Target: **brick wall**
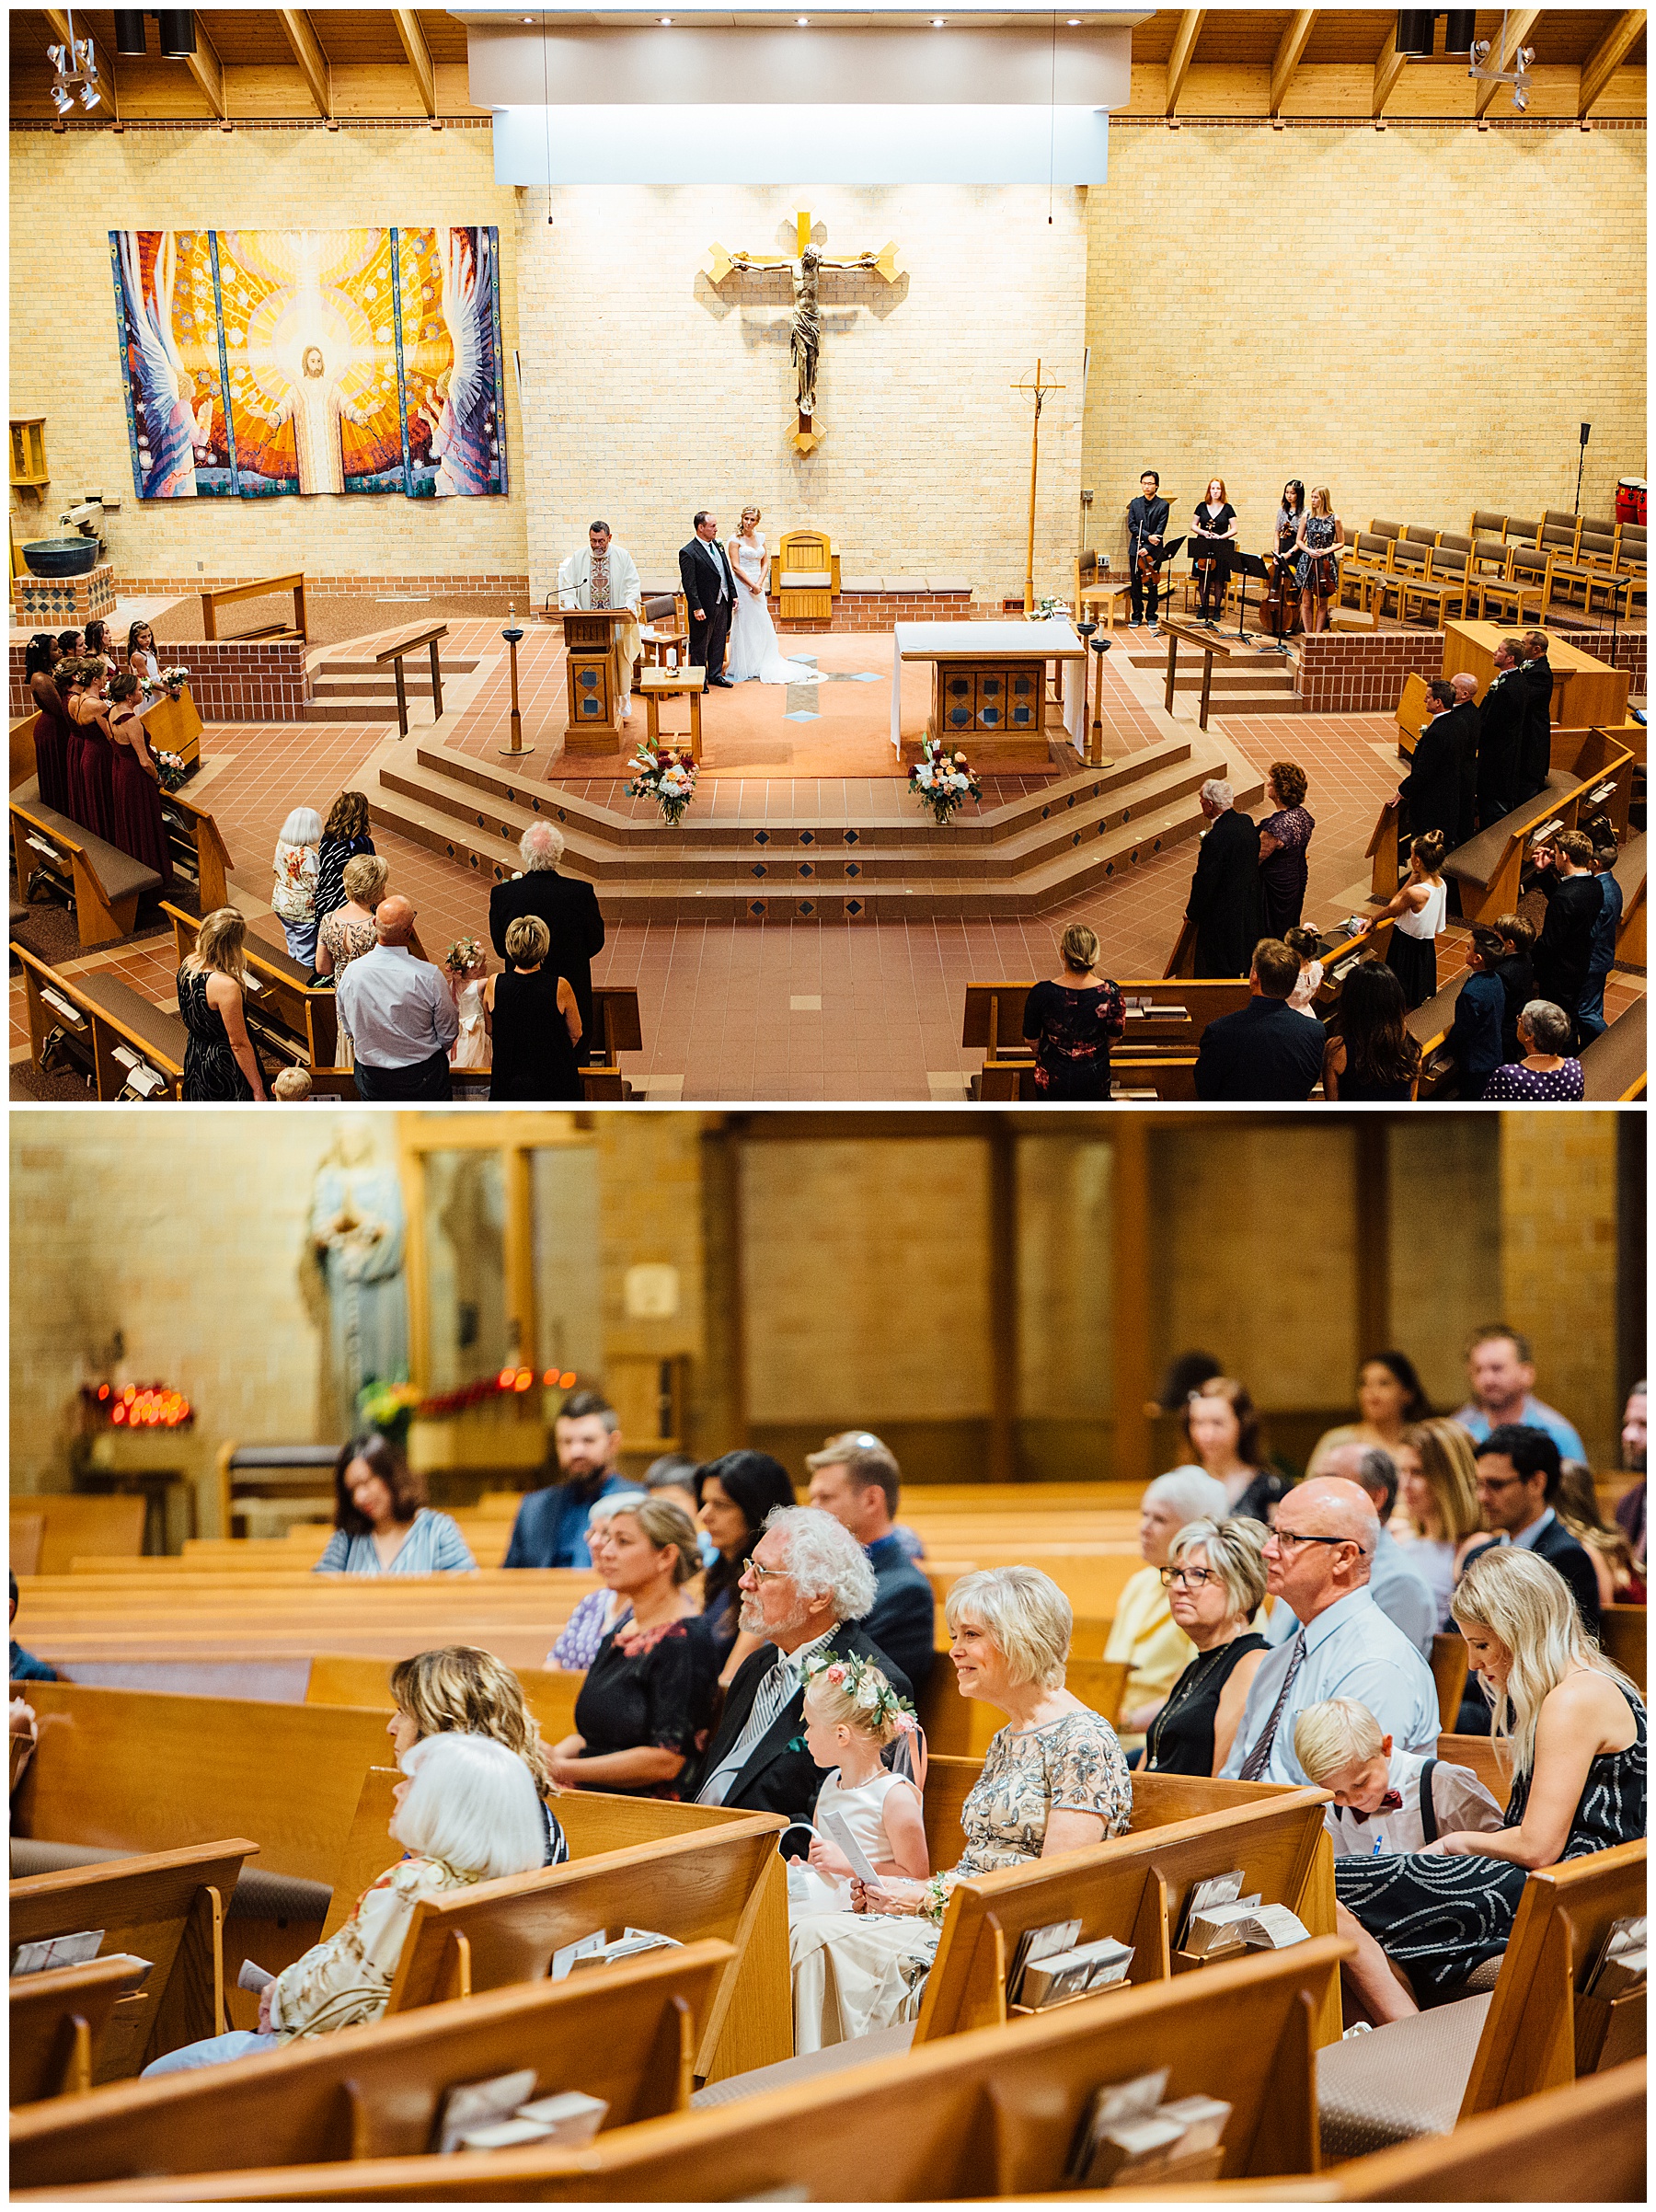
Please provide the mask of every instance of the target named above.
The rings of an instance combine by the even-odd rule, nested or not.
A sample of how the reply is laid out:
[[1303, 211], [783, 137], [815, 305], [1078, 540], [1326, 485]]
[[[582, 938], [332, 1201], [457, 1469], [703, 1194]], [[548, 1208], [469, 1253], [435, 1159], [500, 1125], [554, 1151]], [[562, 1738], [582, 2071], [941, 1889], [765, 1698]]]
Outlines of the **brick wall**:
[[1631, 697], [1641, 699], [1647, 696], [1647, 656], [1648, 631], [1641, 629], [1618, 629], [1613, 646], [1608, 634], [1581, 639], [1581, 649], [1616, 668], [1627, 671]]
[[[310, 687], [305, 669], [306, 648], [297, 640], [269, 639], [242, 642], [190, 639], [177, 648], [182, 664], [190, 669], [190, 691], [204, 721], [296, 721], [307, 719]], [[27, 647], [15, 641], [10, 648], [9, 683], [11, 712], [15, 717], [34, 711], [23, 680]]]
[[1326, 632], [1300, 640], [1294, 688], [1305, 712], [1389, 712], [1396, 707], [1408, 674], [1415, 672], [1431, 678], [1443, 671], [1443, 637], [1436, 631], [1397, 631], [1370, 634]]
[[[441, 600], [515, 596], [519, 605], [527, 604], [527, 572], [496, 573], [489, 572], [390, 575], [383, 573], [332, 574], [305, 572], [305, 592], [319, 596], [375, 599], [406, 592]], [[243, 573], [172, 575], [121, 574], [114, 579], [117, 596], [190, 597], [201, 592], [222, 590], [258, 582], [273, 570]], [[223, 619], [234, 624], [238, 617], [233, 609], [224, 610]], [[166, 634], [166, 616], [159, 618], [159, 635]]]
[[1536, 1112], [1501, 1115], [1501, 1310], [1498, 1317], [1530, 1337], [1536, 1357], [1538, 1395], [1563, 1412], [1582, 1434], [1592, 1466], [1604, 1469], [1617, 1465], [1620, 1405], [1616, 1389], [1616, 1116], [1606, 1112], [1554, 1116]]

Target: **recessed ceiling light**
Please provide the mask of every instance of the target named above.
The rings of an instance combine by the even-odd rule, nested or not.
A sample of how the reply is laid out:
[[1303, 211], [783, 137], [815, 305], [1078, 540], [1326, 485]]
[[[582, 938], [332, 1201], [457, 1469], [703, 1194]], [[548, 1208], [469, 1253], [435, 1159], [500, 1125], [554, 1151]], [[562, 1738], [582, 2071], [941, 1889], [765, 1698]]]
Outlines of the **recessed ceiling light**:
[[1067, 18], [1066, 20], [1068, 27], [1078, 27], [1080, 22], [1080, 18]]
[[945, 28], [945, 18], [932, 18], [931, 28]]
[[803, 17], [795, 19], [797, 27], [808, 27], [810, 18]]

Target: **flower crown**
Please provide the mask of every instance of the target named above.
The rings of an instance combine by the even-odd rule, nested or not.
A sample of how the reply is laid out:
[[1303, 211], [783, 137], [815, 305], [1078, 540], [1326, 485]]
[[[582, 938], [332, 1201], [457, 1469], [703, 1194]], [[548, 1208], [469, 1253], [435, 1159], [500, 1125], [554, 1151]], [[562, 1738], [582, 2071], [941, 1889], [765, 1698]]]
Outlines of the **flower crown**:
[[806, 1663], [802, 1683], [807, 1691], [820, 1680], [848, 1693], [860, 1714], [876, 1726], [891, 1725], [900, 1734], [913, 1734], [918, 1729], [915, 1712], [903, 1701], [882, 1671], [855, 1653], [839, 1659], [818, 1653]]

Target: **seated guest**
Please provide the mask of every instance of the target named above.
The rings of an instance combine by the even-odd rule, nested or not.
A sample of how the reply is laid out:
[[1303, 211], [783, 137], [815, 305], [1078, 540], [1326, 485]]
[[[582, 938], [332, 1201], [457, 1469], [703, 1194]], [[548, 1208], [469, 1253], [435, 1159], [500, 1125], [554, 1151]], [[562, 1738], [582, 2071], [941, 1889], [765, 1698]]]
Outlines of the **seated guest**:
[[1314, 1785], [1332, 1792], [1335, 1803], [1325, 1815], [1336, 1857], [1380, 1858], [1418, 1851], [1447, 1833], [1492, 1832], [1502, 1826], [1501, 1810], [1470, 1768], [1397, 1749], [1364, 1706], [1340, 1697], [1303, 1711], [1294, 1727], [1294, 1752]]
[[1584, 1075], [1580, 1058], [1567, 1055], [1572, 1029], [1570, 1013], [1546, 999], [1532, 999], [1518, 1015], [1517, 1032], [1521, 1060], [1496, 1067], [1482, 1094], [1486, 1101], [1527, 1102], [1579, 1102], [1584, 1096]]
[[1580, 831], [1570, 831], [1536, 849], [1532, 888], [1539, 890], [1548, 904], [1535, 957], [1537, 997], [1560, 1008], [1570, 1020], [1570, 1039], [1574, 1041], [1577, 1015], [1584, 994], [1604, 896], [1603, 881], [1595, 871], [1592, 844]]
[[537, 1722], [528, 1709], [519, 1677], [490, 1653], [466, 1645], [430, 1650], [397, 1662], [390, 1671], [390, 1688], [397, 1707], [386, 1728], [399, 1760], [419, 1741], [452, 1734], [492, 1739], [523, 1760], [540, 1801], [545, 1836], [544, 1864], [563, 1864], [569, 1857], [567, 1838], [547, 1801], [558, 1793]]
[[1560, 1412], [1534, 1395], [1536, 1372], [1529, 1340], [1501, 1322], [1477, 1331], [1468, 1346], [1466, 1358], [1472, 1397], [1453, 1416], [1477, 1444], [1497, 1426], [1513, 1423], [1545, 1429], [1558, 1445], [1560, 1457], [1586, 1457], [1581, 1435]]
[[765, 1644], [763, 1634], [745, 1635], [738, 1625], [742, 1604], [739, 1584], [746, 1561], [760, 1539], [772, 1509], [795, 1504], [793, 1484], [785, 1468], [767, 1453], [744, 1450], [725, 1455], [702, 1468], [699, 1522], [719, 1553], [704, 1580], [704, 1618], [720, 1660], [720, 1681], [727, 1688], [744, 1661]]
[[1604, 1520], [1591, 1469], [1581, 1460], [1562, 1461], [1559, 1485], [1553, 1506], [1564, 1528], [1581, 1543], [1597, 1577], [1601, 1608], [1613, 1605], [1645, 1606], [1645, 1581], [1633, 1561], [1628, 1542], [1620, 1528]]
[[352, 858], [374, 856], [367, 797], [362, 791], [341, 789], [333, 802], [322, 829], [317, 854], [317, 870], [314, 902], [316, 917], [319, 927], [328, 916], [345, 904], [349, 895], [343, 874]]
[[1183, 1468], [1155, 1479], [1141, 1499], [1139, 1550], [1146, 1563], [1129, 1578], [1119, 1597], [1103, 1656], [1108, 1661], [1125, 1661], [1130, 1665], [1120, 1704], [1118, 1728], [1123, 1750], [1133, 1753], [1144, 1745], [1144, 1734], [1177, 1680], [1185, 1672], [1195, 1653], [1190, 1640], [1172, 1617], [1166, 1577], [1170, 1544], [1186, 1524], [1205, 1517], [1216, 1521], [1226, 1513], [1225, 1487], [1212, 1476], [1192, 1468]]
[[584, 1093], [580, 1069], [582, 1020], [571, 983], [548, 964], [550, 934], [545, 922], [532, 915], [511, 922], [505, 933], [507, 969], [482, 985], [483, 1022], [491, 1042], [490, 1101], [538, 1102], [582, 1100]]
[[1568, 1588], [1547, 1561], [1509, 1545], [1490, 1551], [1471, 1565], [1454, 1596], [1454, 1611], [1491, 1716], [1496, 1746], [1513, 1780], [1503, 1827], [1492, 1833], [1451, 1831], [1424, 1851], [1392, 1857], [1348, 1856], [1336, 1860], [1337, 1930], [1359, 1946], [1345, 1968], [1372, 2020], [1386, 2023], [1413, 2014], [1418, 2005], [1392, 1968], [1403, 1969], [1415, 1993], [1441, 1996], [1505, 1948], [1529, 1871], [1644, 1838], [1646, 1822], [1646, 1716], [1639, 1693], [1585, 1631]]
[[895, 1457], [875, 1441], [861, 1446], [848, 1437], [807, 1457], [810, 1505], [832, 1514], [860, 1543], [876, 1577], [877, 1594], [873, 1607], [861, 1623], [866, 1633], [895, 1662], [917, 1690], [925, 1684], [936, 1658], [936, 1604], [929, 1580], [909, 1559], [895, 1531], [894, 1517], [900, 1492], [900, 1473]]
[[452, 1517], [425, 1504], [423, 1480], [409, 1468], [404, 1456], [382, 1435], [371, 1434], [341, 1446], [335, 1467], [336, 1527], [314, 1572], [364, 1574], [477, 1572], [476, 1563]]
[[565, 849], [562, 832], [551, 822], [535, 821], [523, 831], [519, 847], [523, 872], [492, 887], [489, 904], [489, 934], [496, 954], [507, 958], [506, 930], [521, 916], [535, 916], [546, 924], [549, 933], [548, 961], [554, 971], [570, 983], [576, 997], [583, 1037], [590, 1042], [594, 1034], [590, 962], [604, 945], [604, 926], [592, 884], [580, 878], [557, 872]]
[[1536, 996], [1533, 959], [1535, 933], [1531, 923], [1516, 913], [1498, 916], [1494, 926], [1502, 944], [1497, 969], [1503, 989], [1501, 1063], [1514, 1063], [1522, 1056], [1517, 1041], [1517, 1022], [1524, 1007]]
[[362, 1100], [447, 1100], [453, 1095], [448, 1053], [458, 1032], [458, 1013], [440, 969], [410, 953], [417, 911], [405, 897], [382, 898], [374, 916], [376, 945], [353, 961], [336, 986], [339, 1015], [352, 1041], [356, 1093]]
[[300, 807], [290, 812], [280, 832], [274, 856], [274, 882], [270, 897], [271, 907], [282, 922], [290, 956], [310, 970], [314, 963], [317, 925], [316, 893], [319, 867], [318, 849], [323, 829], [322, 818], [315, 808]]
[[504, 1568], [587, 1567], [593, 1561], [585, 1538], [589, 1509], [600, 1497], [629, 1488], [615, 1471], [621, 1443], [619, 1419], [613, 1407], [596, 1391], [579, 1388], [564, 1399], [552, 1426], [558, 1479], [527, 1493], [519, 1508], [503, 1563]]
[[1225, 1511], [1266, 1522], [1287, 1488], [1282, 1478], [1262, 1466], [1259, 1452], [1259, 1418], [1245, 1384], [1223, 1376], [1213, 1376], [1190, 1390], [1182, 1413], [1182, 1427], [1187, 1444], [1201, 1469], [1222, 1483], [1226, 1497]]
[[1254, 946], [1250, 976], [1254, 993], [1247, 1007], [1207, 1023], [1199, 1048], [1194, 1079], [1198, 1097], [1210, 1101], [1305, 1101], [1322, 1075], [1323, 1038], [1321, 1024], [1308, 1024], [1286, 1003], [1299, 980], [1298, 957], [1282, 941], [1266, 938]]
[[854, 1655], [879, 1666], [901, 1699], [912, 1702], [911, 1683], [859, 1625], [876, 1602], [877, 1581], [860, 1546], [833, 1516], [810, 1507], [774, 1508], [741, 1576], [741, 1628], [764, 1642], [739, 1667], [731, 1682], [716, 1732], [705, 1754], [694, 1793], [699, 1802], [782, 1814], [788, 1819], [809, 1819], [822, 1780], [799, 1734], [804, 1666], [817, 1653], [842, 1660]]
[[1375, 1603], [1368, 1583], [1380, 1529], [1374, 1506], [1363, 1489], [1351, 1481], [1317, 1477], [1300, 1484], [1282, 1503], [1263, 1548], [1270, 1593], [1286, 1605], [1299, 1626], [1289, 1641], [1272, 1648], [1253, 1679], [1241, 1723], [1222, 1771], [1226, 1777], [1301, 1785], [1307, 1780], [1293, 1751], [1293, 1726], [1300, 1711], [1331, 1696], [1350, 1696], [1363, 1703], [1403, 1748], [1431, 1753], [1440, 1730], [1434, 1677], [1423, 1658]]
[[1411, 1101], [1417, 1094], [1420, 1071], [1420, 1047], [1406, 1027], [1408, 1009], [1401, 983], [1389, 967], [1371, 960], [1359, 962], [1346, 977], [1340, 999], [1340, 1033], [1328, 1037], [1322, 1054], [1324, 1096], [1329, 1102]]
[[240, 912], [232, 906], [211, 911], [200, 923], [193, 950], [182, 961], [177, 973], [178, 1012], [188, 1032], [181, 1097], [193, 1102], [234, 1102], [266, 1100], [266, 1084], [258, 1049], [247, 1030], [245, 1012], [246, 922]]
[[680, 1507], [696, 1528], [698, 1550], [704, 1569], [710, 1567], [720, 1555], [700, 1522], [700, 1463], [678, 1452], [661, 1455], [646, 1469], [639, 1486], [649, 1495], [661, 1497]]
[[1626, 1492], [1616, 1505], [1616, 1519], [1628, 1543], [1633, 1561], [1642, 1571], [1646, 1558], [1646, 1497], [1644, 1478], [1647, 1444], [1647, 1391], [1645, 1379], [1640, 1379], [1630, 1391], [1624, 1411], [1621, 1437], [1623, 1468], [1639, 1474], [1639, 1482]]
[[[828, 1438], [822, 1449], [822, 1454], [835, 1455], [841, 1459], [850, 1451], [869, 1451], [883, 1454], [894, 1469], [897, 1464], [894, 1456], [878, 1436], [865, 1429], [852, 1429]], [[918, 1532], [906, 1523], [893, 1521], [892, 1529], [906, 1557], [916, 1561], [925, 1557], [925, 1545]], [[808, 1455], [808, 1469], [812, 1462]]]
[[1359, 1419], [1355, 1423], [1340, 1425], [1321, 1434], [1314, 1446], [1305, 1469], [1308, 1475], [1322, 1472], [1324, 1454], [1353, 1442], [1396, 1452], [1409, 1424], [1429, 1418], [1431, 1409], [1416, 1367], [1407, 1355], [1392, 1349], [1364, 1359], [1358, 1373], [1356, 1394]]
[[1263, 1524], [1245, 1516], [1200, 1519], [1188, 1524], [1174, 1537], [1159, 1579], [1167, 1585], [1173, 1619], [1193, 1647], [1194, 1655], [1148, 1726], [1144, 1770], [1214, 1777], [1228, 1757], [1251, 1685], [1267, 1649], [1264, 1637], [1251, 1626], [1266, 1596]]
[[1398, 1540], [1432, 1590], [1436, 1605], [1435, 1630], [1445, 1633], [1450, 1626], [1452, 1591], [1468, 1561], [1490, 1543], [1478, 1500], [1476, 1462], [1470, 1439], [1457, 1420], [1432, 1419], [1410, 1425], [1396, 1456], [1399, 1478], [1399, 1499], [1410, 1535]]
[[700, 1570], [694, 1525], [677, 1505], [647, 1498], [617, 1508], [595, 1527], [593, 1564], [603, 1582], [629, 1604], [632, 1617], [607, 1631], [590, 1665], [574, 1707], [575, 1730], [550, 1748], [549, 1771], [559, 1785], [676, 1800], [686, 1764], [704, 1742], [716, 1666], [684, 1584]]
[[1402, 986], [1407, 1011], [1412, 1011], [1434, 996], [1438, 986], [1435, 942], [1446, 927], [1447, 888], [1441, 870], [1447, 842], [1438, 831], [1432, 829], [1414, 837], [1409, 846], [1407, 872], [1395, 895], [1377, 916], [1364, 920], [1359, 934], [1366, 934], [1388, 916], [1395, 921], [1386, 962]]
[[[10, 1639], [9, 1678], [13, 1681], [54, 1681], [59, 1679], [56, 1670], [24, 1649], [13, 1635]], [[9, 1571], [9, 1620], [14, 1623], [19, 1601], [19, 1591], [16, 1573]]]
[[1095, 974], [1100, 950], [1096, 934], [1083, 924], [1072, 923], [1064, 930], [1060, 944], [1061, 972], [1056, 978], [1038, 982], [1026, 996], [1022, 1034], [1034, 1047], [1036, 1096], [1045, 1100], [1101, 1100], [1110, 1097], [1110, 1049], [1125, 1034], [1125, 1002], [1116, 984]]
[[1616, 961], [1617, 939], [1623, 914], [1623, 893], [1614, 872], [1620, 856], [1611, 832], [1607, 840], [1593, 847], [1593, 863], [1602, 895], [1602, 906], [1593, 928], [1584, 988], [1578, 1007], [1577, 1020], [1580, 1042], [1583, 1046], [1604, 1033], [1608, 1025], [1604, 1011], [1604, 987]]
[[[630, 1598], [608, 1585], [581, 1596], [547, 1654], [545, 1665], [551, 1670], [583, 1671], [590, 1666], [605, 1635], [631, 1616]], [[641, 1490], [620, 1490], [600, 1496], [588, 1510], [586, 1538], [589, 1552], [596, 1559], [601, 1529], [615, 1512], [641, 1503], [647, 1493]]]
[[1308, 786], [1305, 770], [1294, 762], [1279, 759], [1267, 770], [1266, 797], [1272, 810], [1259, 826], [1260, 925], [1264, 937], [1286, 939], [1289, 929], [1299, 924], [1307, 885], [1308, 868], [1307, 850], [1316, 822], [1304, 806]]
[[407, 1854], [366, 1888], [342, 1927], [279, 1973], [260, 1995], [259, 2029], [212, 2037], [168, 2053], [144, 2069], [145, 2077], [187, 2070], [280, 2048], [283, 2043], [377, 2021], [384, 2012], [419, 1901], [471, 1885], [539, 1870], [544, 1863], [545, 1832], [539, 1801], [525, 1761], [500, 1744], [472, 1734], [443, 1734], [417, 1742], [399, 1760], [405, 1778], [396, 1788], [397, 1807], [388, 1832]]
[[1469, 973], [1455, 1000], [1454, 1019], [1443, 1047], [1455, 1066], [1458, 1096], [1479, 1100], [1490, 1077], [1501, 1063], [1505, 993], [1499, 970], [1502, 955], [1502, 941], [1494, 930], [1478, 926], [1472, 930], [1466, 959]]
[[[1351, 1481], [1366, 1492], [1375, 1511], [1379, 1530], [1370, 1565], [1369, 1587], [1374, 1602], [1430, 1665], [1438, 1615], [1437, 1596], [1407, 1550], [1390, 1534], [1387, 1525], [1396, 1505], [1398, 1489], [1398, 1465], [1388, 1451], [1352, 1442], [1323, 1456], [1318, 1475]], [[1276, 1607], [1266, 1636], [1272, 1646], [1292, 1636], [1297, 1624], [1286, 1606]]]
[[1555, 1568], [1574, 1595], [1589, 1634], [1597, 1637], [1602, 1626], [1598, 1581], [1582, 1545], [1566, 1529], [1555, 1508], [1561, 1479], [1561, 1457], [1557, 1444], [1544, 1430], [1514, 1423], [1497, 1427], [1475, 1446], [1478, 1496], [1489, 1530], [1504, 1535], [1514, 1547], [1534, 1551]]

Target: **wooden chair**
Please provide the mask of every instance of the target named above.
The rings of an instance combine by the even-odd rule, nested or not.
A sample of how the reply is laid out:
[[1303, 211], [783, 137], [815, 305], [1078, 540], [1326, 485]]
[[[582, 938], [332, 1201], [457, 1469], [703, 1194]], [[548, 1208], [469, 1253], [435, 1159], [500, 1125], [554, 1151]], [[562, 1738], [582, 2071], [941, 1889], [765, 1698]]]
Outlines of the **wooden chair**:
[[109, 2080], [134, 2073], [150, 2057], [221, 2031], [224, 2022], [223, 1924], [224, 1905], [257, 1843], [238, 1838], [191, 1848], [118, 1860], [10, 1883], [10, 1940], [14, 1945], [98, 1929], [104, 1930], [98, 1956], [145, 1959], [151, 1968], [140, 1989], [114, 1997], [100, 2051], [92, 2063], [92, 2080]]
[[334, 2160], [418, 2158], [430, 2153], [446, 2092], [456, 2084], [532, 2067], [536, 2083], [523, 2098], [576, 2090], [608, 2103], [607, 2126], [624, 2128], [688, 2106], [694, 2056], [718, 1986], [733, 1955], [727, 1942], [704, 1941], [572, 1975], [559, 1983], [542, 1980], [317, 2038], [302, 2038], [252, 2060], [101, 2090], [75, 2103], [14, 2118], [11, 2147], [12, 2186], [45, 2190], [259, 2167], [307, 2167]]
[[1407, 622], [1410, 603], [1418, 604], [1423, 613], [1429, 608], [1434, 612], [1434, 628], [1443, 628], [1451, 605], [1457, 616], [1464, 615], [1468, 590], [1468, 554], [1434, 546], [1426, 548], [1424, 565], [1419, 575], [1405, 575], [1398, 584], [1398, 618]]
[[1475, 509], [1469, 525], [1468, 535], [1475, 540], [1480, 537], [1505, 538], [1506, 518], [1503, 513], [1489, 510]]
[[1089, 548], [1077, 553], [1075, 561], [1073, 603], [1076, 619], [1100, 618], [1106, 634], [1112, 632], [1115, 615], [1122, 600], [1131, 593], [1131, 580], [1124, 578], [1110, 581], [1108, 575], [1110, 561], [1095, 549]]
[[688, 660], [688, 621], [685, 600], [682, 592], [646, 595], [641, 602], [640, 639], [642, 650], [632, 685], [635, 692], [639, 690], [638, 675], [645, 666], [665, 667], [668, 650], [677, 651], [682, 663]]
[[1435, 1634], [1432, 1640], [1431, 1665], [1437, 1692], [1441, 1727], [1444, 1730], [1454, 1730], [1469, 1673], [1466, 1641], [1457, 1630]]
[[118, 2001], [141, 1987], [149, 1970], [148, 1961], [118, 1952], [80, 1964], [15, 1976], [10, 1979], [10, 2103], [14, 2107], [85, 2093], [91, 2088], [95, 2068], [101, 2063], [103, 2042]]
[[825, 532], [808, 529], [784, 534], [779, 540], [772, 561], [771, 588], [777, 597], [779, 616], [784, 621], [811, 620], [825, 621], [831, 618], [834, 599], [840, 594], [840, 561]]

